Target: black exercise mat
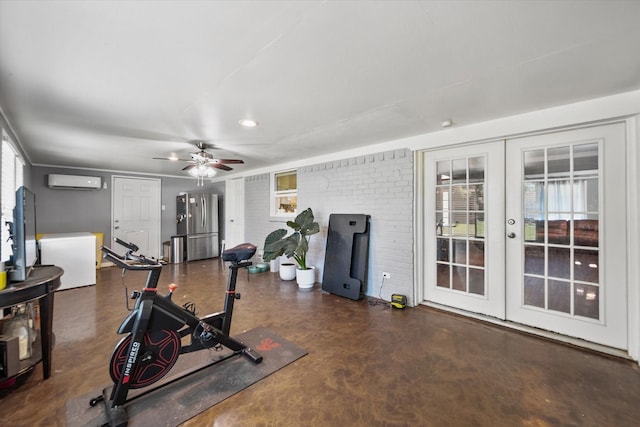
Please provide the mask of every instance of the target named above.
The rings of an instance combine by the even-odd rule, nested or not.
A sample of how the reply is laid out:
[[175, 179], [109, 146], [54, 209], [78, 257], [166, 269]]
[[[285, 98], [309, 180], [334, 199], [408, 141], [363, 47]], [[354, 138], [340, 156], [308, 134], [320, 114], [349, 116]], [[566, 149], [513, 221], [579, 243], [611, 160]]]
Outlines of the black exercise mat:
[[[255, 365], [243, 356], [232, 356], [189, 376], [180, 379], [157, 390], [148, 393], [130, 402], [126, 406], [130, 426], [176, 426], [271, 374], [307, 354], [307, 352], [266, 328], [259, 327], [234, 337], [257, 351], [264, 357], [262, 363]], [[104, 402], [100, 402], [94, 408], [88, 404], [91, 399], [102, 394], [103, 387], [90, 393], [68, 400], [66, 404], [66, 423], [67, 427], [80, 426], [98, 426], [107, 422]], [[209, 360], [223, 358], [229, 356], [229, 350], [211, 353], [206, 350], [180, 355], [176, 364], [164, 382], [168, 382], [192, 369], [192, 366], [202, 366]], [[146, 389], [139, 389], [129, 393], [130, 398], [136, 393], [143, 393]]]

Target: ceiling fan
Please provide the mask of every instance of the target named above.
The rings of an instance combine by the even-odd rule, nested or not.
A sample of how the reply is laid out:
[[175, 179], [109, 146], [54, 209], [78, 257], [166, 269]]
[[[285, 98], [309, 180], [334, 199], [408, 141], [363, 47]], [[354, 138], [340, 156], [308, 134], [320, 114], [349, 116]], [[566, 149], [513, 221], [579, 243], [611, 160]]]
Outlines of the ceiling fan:
[[182, 169], [198, 179], [198, 185], [203, 185], [201, 181], [205, 178], [211, 178], [216, 175], [217, 170], [229, 171], [234, 170], [226, 164], [243, 164], [245, 161], [238, 159], [221, 159], [214, 156], [205, 150], [218, 148], [203, 141], [193, 141], [192, 143], [201, 151], [190, 153], [190, 159], [183, 159], [176, 157], [170, 157], [162, 158], [154, 157], [154, 159], [189, 162], [189, 164]]

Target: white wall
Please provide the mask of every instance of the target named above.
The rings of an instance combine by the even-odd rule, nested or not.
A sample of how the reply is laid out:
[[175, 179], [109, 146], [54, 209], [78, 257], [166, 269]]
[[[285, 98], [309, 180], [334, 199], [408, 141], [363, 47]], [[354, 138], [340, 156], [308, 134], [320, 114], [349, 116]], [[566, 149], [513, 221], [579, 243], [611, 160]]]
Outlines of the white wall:
[[[298, 167], [298, 203], [299, 211], [311, 207], [322, 231], [311, 238], [308, 262], [318, 269], [317, 281], [321, 283], [323, 270], [329, 215], [350, 213], [371, 215], [371, 222], [368, 280], [366, 286], [367, 295], [389, 299], [392, 293], [400, 293], [410, 297], [413, 293], [413, 157], [409, 150], [398, 149]], [[271, 221], [269, 215], [269, 173], [245, 178], [245, 215], [247, 239], [261, 247], [267, 234], [277, 228], [286, 227], [284, 222]], [[391, 273], [391, 278], [385, 280], [382, 292], [380, 288], [383, 271]]]

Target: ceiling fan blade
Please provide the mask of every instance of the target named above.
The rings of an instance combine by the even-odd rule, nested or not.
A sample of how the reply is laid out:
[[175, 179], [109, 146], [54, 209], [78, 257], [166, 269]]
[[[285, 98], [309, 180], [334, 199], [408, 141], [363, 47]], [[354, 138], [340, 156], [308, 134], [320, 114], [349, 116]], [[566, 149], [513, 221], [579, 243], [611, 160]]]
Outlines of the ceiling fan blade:
[[[222, 164], [213, 163], [209, 163], [208, 165], [207, 163], [207, 167], [211, 167], [222, 170], [227, 171], [233, 170], [232, 168]], [[200, 165], [196, 165], [192, 164], [187, 166], [182, 169], [184, 171], [188, 171], [199, 166]]]
[[209, 166], [222, 170], [227, 171], [233, 170], [232, 168], [222, 164], [218, 163], [209, 163]]
[[178, 161], [191, 161], [191, 159], [172, 158], [166, 157], [153, 157], [153, 159], [160, 160]]
[[244, 162], [243, 160], [237, 159], [212, 159], [213, 161], [209, 163], [228, 164], [243, 164]]

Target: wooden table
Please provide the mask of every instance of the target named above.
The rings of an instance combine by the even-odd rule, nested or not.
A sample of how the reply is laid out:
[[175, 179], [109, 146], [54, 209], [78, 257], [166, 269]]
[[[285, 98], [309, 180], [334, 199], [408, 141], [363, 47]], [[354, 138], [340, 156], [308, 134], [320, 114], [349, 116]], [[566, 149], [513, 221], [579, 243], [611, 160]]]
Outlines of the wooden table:
[[43, 361], [43, 379], [49, 378], [51, 373], [51, 359], [53, 343], [53, 334], [52, 330], [53, 322], [54, 292], [61, 285], [60, 278], [64, 272], [62, 268], [54, 266], [36, 266], [25, 281], [10, 283], [6, 289], [0, 291], [0, 308], [8, 307], [37, 300], [40, 308], [40, 330], [41, 356], [34, 351], [31, 358], [20, 361], [20, 374], [40, 361]]

